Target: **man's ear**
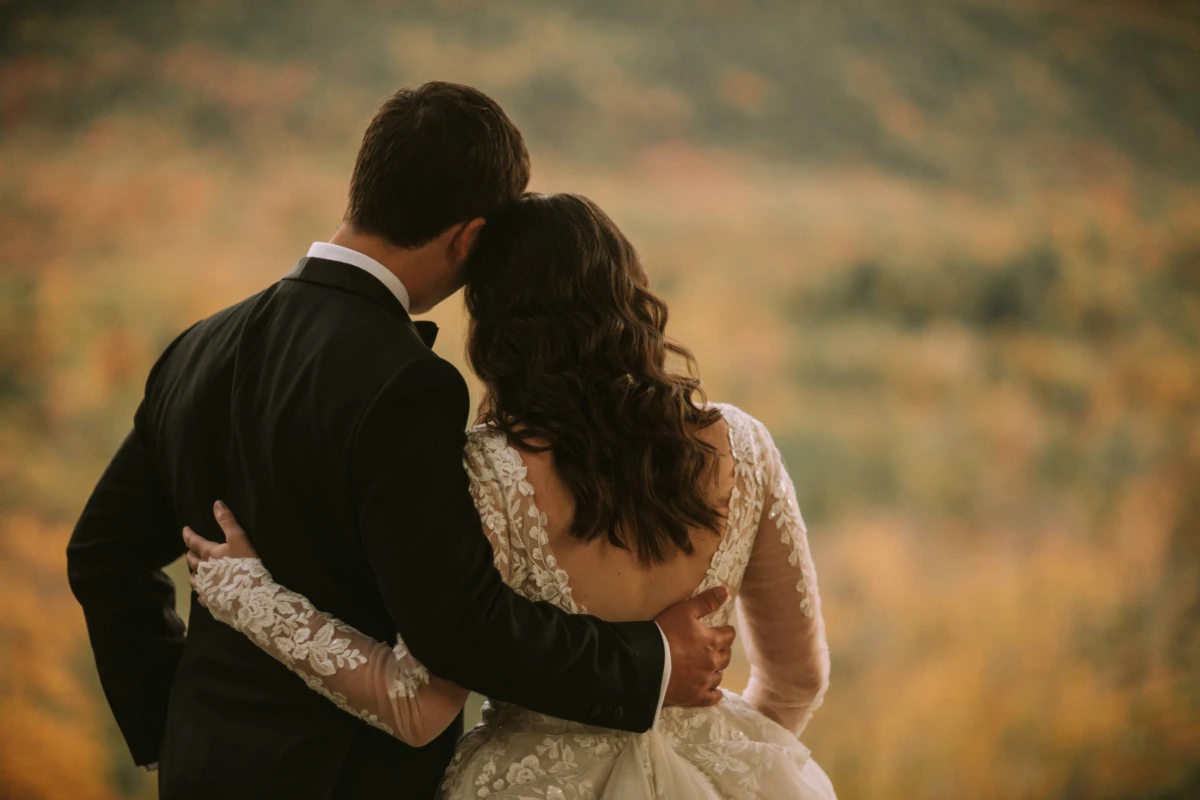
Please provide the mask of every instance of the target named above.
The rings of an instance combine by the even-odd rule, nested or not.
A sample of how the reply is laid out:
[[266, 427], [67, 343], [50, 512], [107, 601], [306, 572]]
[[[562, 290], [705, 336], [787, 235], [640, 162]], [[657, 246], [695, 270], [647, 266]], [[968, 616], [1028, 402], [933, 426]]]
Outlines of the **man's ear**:
[[451, 243], [455, 263], [461, 264], [468, 256], [482, 228], [487, 222], [483, 217], [478, 217], [460, 224], [459, 229], [454, 236]]

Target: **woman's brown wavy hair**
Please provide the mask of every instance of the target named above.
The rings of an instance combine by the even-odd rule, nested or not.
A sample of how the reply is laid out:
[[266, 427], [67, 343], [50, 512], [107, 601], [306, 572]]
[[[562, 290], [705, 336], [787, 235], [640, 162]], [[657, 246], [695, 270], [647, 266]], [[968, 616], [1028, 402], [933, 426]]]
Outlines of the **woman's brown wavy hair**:
[[[665, 337], [667, 305], [651, 291], [634, 248], [605, 213], [581, 196], [528, 194], [487, 221], [468, 261], [465, 300], [470, 317], [467, 350], [469, 361], [487, 389], [479, 420], [505, 433], [518, 448], [552, 451], [556, 468], [576, 501], [571, 533], [588, 542], [605, 535], [612, 544], [635, 553], [642, 563], [662, 562], [676, 548], [690, 554], [689, 526], [717, 530], [721, 515], [704, 497], [719, 454], [696, 433], [721, 418], [718, 409], [705, 407], [691, 351]], [[666, 366], [668, 352], [684, 358], [689, 374], [670, 373]], [[531, 444], [536, 438], [549, 446]]]

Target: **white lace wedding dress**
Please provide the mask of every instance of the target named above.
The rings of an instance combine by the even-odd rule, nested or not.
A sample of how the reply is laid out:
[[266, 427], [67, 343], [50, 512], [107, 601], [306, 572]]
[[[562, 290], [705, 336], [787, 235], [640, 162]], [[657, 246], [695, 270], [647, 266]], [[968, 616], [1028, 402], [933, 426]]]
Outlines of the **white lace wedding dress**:
[[[721, 405], [734, 464], [725, 533], [696, 592], [724, 583], [737, 599], [739, 634], [751, 664], [750, 682], [742, 696], [726, 691], [718, 705], [706, 708], [665, 707], [650, 732], [637, 734], [582, 725], [493, 700], [484, 705], [482, 722], [463, 737], [445, 776], [443, 791], [447, 799], [506, 798], [525, 800], [783, 800], [787, 798], [830, 800], [836, 797], [829, 780], [797, 738], [824, 696], [828, 678], [828, 655], [815, 573], [793, 488], [771, 437], [762, 424], [734, 407]], [[276, 584], [258, 559], [220, 559], [202, 563], [192, 583], [215, 617], [241, 631], [342, 709], [412, 744], [424, 744], [443, 730], [460, 708], [467, 691], [430, 675], [407, 651], [401, 640], [391, 648], [318, 611], [304, 597]], [[470, 432], [465, 457], [473, 495], [495, 553], [495, 563], [510, 586], [530, 599], [548, 601], [571, 613], [587, 613], [573, 598], [570, 579], [550, 550], [546, 516], [538, 507], [521, 454], [496, 432], [479, 426]], [[711, 625], [728, 625], [736, 607], [733, 600], [705, 620]]]

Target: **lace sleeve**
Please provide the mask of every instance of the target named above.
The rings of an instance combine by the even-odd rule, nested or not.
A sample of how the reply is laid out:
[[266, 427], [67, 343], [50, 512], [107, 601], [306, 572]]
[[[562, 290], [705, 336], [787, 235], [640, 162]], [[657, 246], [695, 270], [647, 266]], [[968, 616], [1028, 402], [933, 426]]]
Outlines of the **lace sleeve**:
[[191, 583], [214, 617], [250, 638], [257, 646], [301, 677], [309, 686], [347, 712], [413, 746], [423, 746], [441, 733], [456, 718], [469, 692], [433, 675], [410, 655], [400, 639], [393, 649], [313, 607], [308, 599], [277, 584], [259, 559], [224, 558], [201, 562]]
[[794, 488], [768, 431], [758, 423], [759, 454], [766, 490], [761, 518], [740, 591], [738, 609], [743, 640], [751, 666], [751, 677], [745, 693], [746, 700], [761, 712], [799, 735], [821, 702], [828, 685], [829, 655], [815, 571], [809, 549], [805, 525], [796, 501]]
[[463, 464], [468, 476], [470, 493], [483, 524], [483, 530], [494, 552], [494, 565], [506, 583], [512, 585], [512, 565], [510, 555], [509, 523], [506, 511], [509, 504], [495, 467], [488, 455], [489, 447], [494, 447], [503, 441], [496, 433], [483, 426], [478, 426], [468, 431], [467, 442], [464, 452]]

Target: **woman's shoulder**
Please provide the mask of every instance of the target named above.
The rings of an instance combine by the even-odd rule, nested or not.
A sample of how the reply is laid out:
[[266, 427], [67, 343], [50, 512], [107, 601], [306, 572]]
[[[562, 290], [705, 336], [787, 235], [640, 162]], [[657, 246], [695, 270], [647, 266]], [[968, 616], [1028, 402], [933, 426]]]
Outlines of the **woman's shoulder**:
[[502, 434], [493, 427], [485, 423], [480, 423], [469, 427], [466, 432], [467, 439], [468, 443], [479, 443]]
[[708, 402], [706, 408], [715, 409], [719, 411], [729, 429], [730, 439], [736, 449], [740, 447], [757, 452], [760, 446], [771, 439], [765, 425], [751, 414], [732, 404], [716, 402]]
[[528, 469], [519, 451], [511, 445], [505, 433], [488, 424], [480, 424], [467, 429], [464, 456], [464, 464], [473, 483], [494, 485], [498, 488], [517, 487], [522, 495], [533, 494], [527, 480]]
[[465, 455], [468, 461], [492, 461], [498, 451], [503, 450], [507, 444], [506, 436], [502, 432], [487, 424], [476, 424], [466, 430]]
[[732, 404], [721, 402], [713, 402], [709, 401], [705, 407], [709, 409], [717, 409], [725, 420], [731, 427], [735, 425], [757, 425], [761, 424], [747, 412]]

